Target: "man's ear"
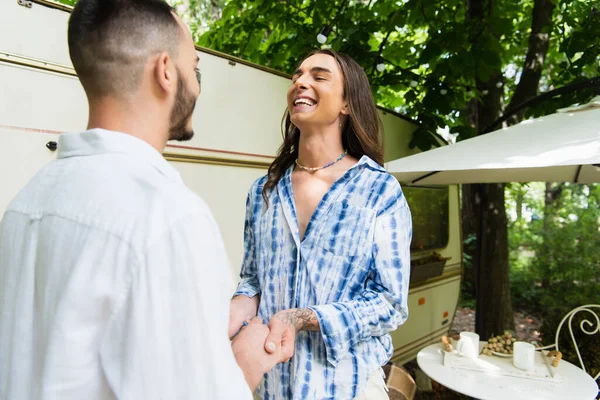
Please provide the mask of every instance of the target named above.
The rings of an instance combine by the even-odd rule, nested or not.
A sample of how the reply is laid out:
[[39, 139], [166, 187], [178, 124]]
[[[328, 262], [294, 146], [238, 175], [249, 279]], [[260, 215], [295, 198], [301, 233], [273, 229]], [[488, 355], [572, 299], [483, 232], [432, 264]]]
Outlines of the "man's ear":
[[171, 58], [167, 52], [163, 52], [158, 55], [155, 61], [154, 66], [154, 76], [157, 84], [164, 92], [169, 93], [174, 90], [175, 86], [175, 79], [172, 62]]

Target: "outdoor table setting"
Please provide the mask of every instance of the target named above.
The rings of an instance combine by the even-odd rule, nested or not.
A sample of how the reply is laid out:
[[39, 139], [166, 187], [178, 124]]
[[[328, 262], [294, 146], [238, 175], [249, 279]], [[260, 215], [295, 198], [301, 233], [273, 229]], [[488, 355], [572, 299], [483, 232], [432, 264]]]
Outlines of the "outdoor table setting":
[[418, 365], [429, 377], [442, 385], [455, 391], [477, 399], [492, 400], [544, 400], [549, 399], [592, 400], [598, 395], [598, 387], [593, 378], [577, 366], [561, 359], [561, 354], [538, 349], [533, 344], [517, 341], [508, 334], [490, 339], [489, 343], [479, 340], [479, 335], [471, 332], [461, 332], [459, 341], [455, 341], [444, 337], [443, 342], [430, 345], [419, 352], [417, 358]]

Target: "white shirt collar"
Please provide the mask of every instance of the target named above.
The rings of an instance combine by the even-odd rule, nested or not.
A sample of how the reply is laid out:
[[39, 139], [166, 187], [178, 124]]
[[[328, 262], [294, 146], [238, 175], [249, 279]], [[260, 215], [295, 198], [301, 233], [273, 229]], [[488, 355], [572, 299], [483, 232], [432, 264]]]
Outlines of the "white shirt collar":
[[168, 178], [178, 182], [182, 181], [179, 173], [172, 165], [168, 163], [160, 153], [148, 143], [132, 135], [120, 132], [106, 130], [99, 128], [93, 129], [79, 133], [69, 133], [60, 135], [57, 158], [60, 159], [72, 157], [115, 153], [128, 154], [147, 162]]

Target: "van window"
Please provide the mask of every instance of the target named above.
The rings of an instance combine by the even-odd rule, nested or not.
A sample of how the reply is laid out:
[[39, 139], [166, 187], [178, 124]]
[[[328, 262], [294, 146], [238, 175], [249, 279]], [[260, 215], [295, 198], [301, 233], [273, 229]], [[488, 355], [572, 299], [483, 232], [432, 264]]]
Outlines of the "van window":
[[448, 187], [439, 188], [423, 187], [411, 187], [403, 186], [402, 190], [405, 196], [411, 211], [413, 226], [413, 233], [410, 251], [417, 251], [443, 248], [447, 246], [449, 237], [449, 191]]

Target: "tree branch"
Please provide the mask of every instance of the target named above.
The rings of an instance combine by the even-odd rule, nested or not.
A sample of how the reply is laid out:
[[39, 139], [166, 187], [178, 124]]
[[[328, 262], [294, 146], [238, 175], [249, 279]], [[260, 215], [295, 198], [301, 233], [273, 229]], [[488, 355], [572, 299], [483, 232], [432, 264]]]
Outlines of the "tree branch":
[[284, 3], [296, 10], [303, 13], [307, 16], [308, 16], [306, 13], [305, 8], [302, 8], [292, 4], [290, 0], [280, 0], [280, 3]]
[[596, 87], [599, 94], [600, 94], [600, 77], [596, 77], [568, 85], [539, 95], [529, 99], [509, 109], [498, 119], [481, 132], [481, 134], [489, 133], [493, 131], [502, 123], [508, 120], [516, 114], [521, 114], [526, 108], [531, 107], [563, 94], [569, 94], [584, 89]]
[[[537, 95], [540, 81], [545, 60], [549, 48], [550, 34], [552, 26], [552, 16], [555, 5], [552, 0], [534, 0], [534, 5], [532, 17], [532, 23], [527, 54], [520, 79], [514, 94], [507, 109], [509, 111], [519, 104], [523, 103]], [[519, 122], [523, 117], [523, 113], [515, 113], [509, 120], [509, 124], [513, 124]]]

